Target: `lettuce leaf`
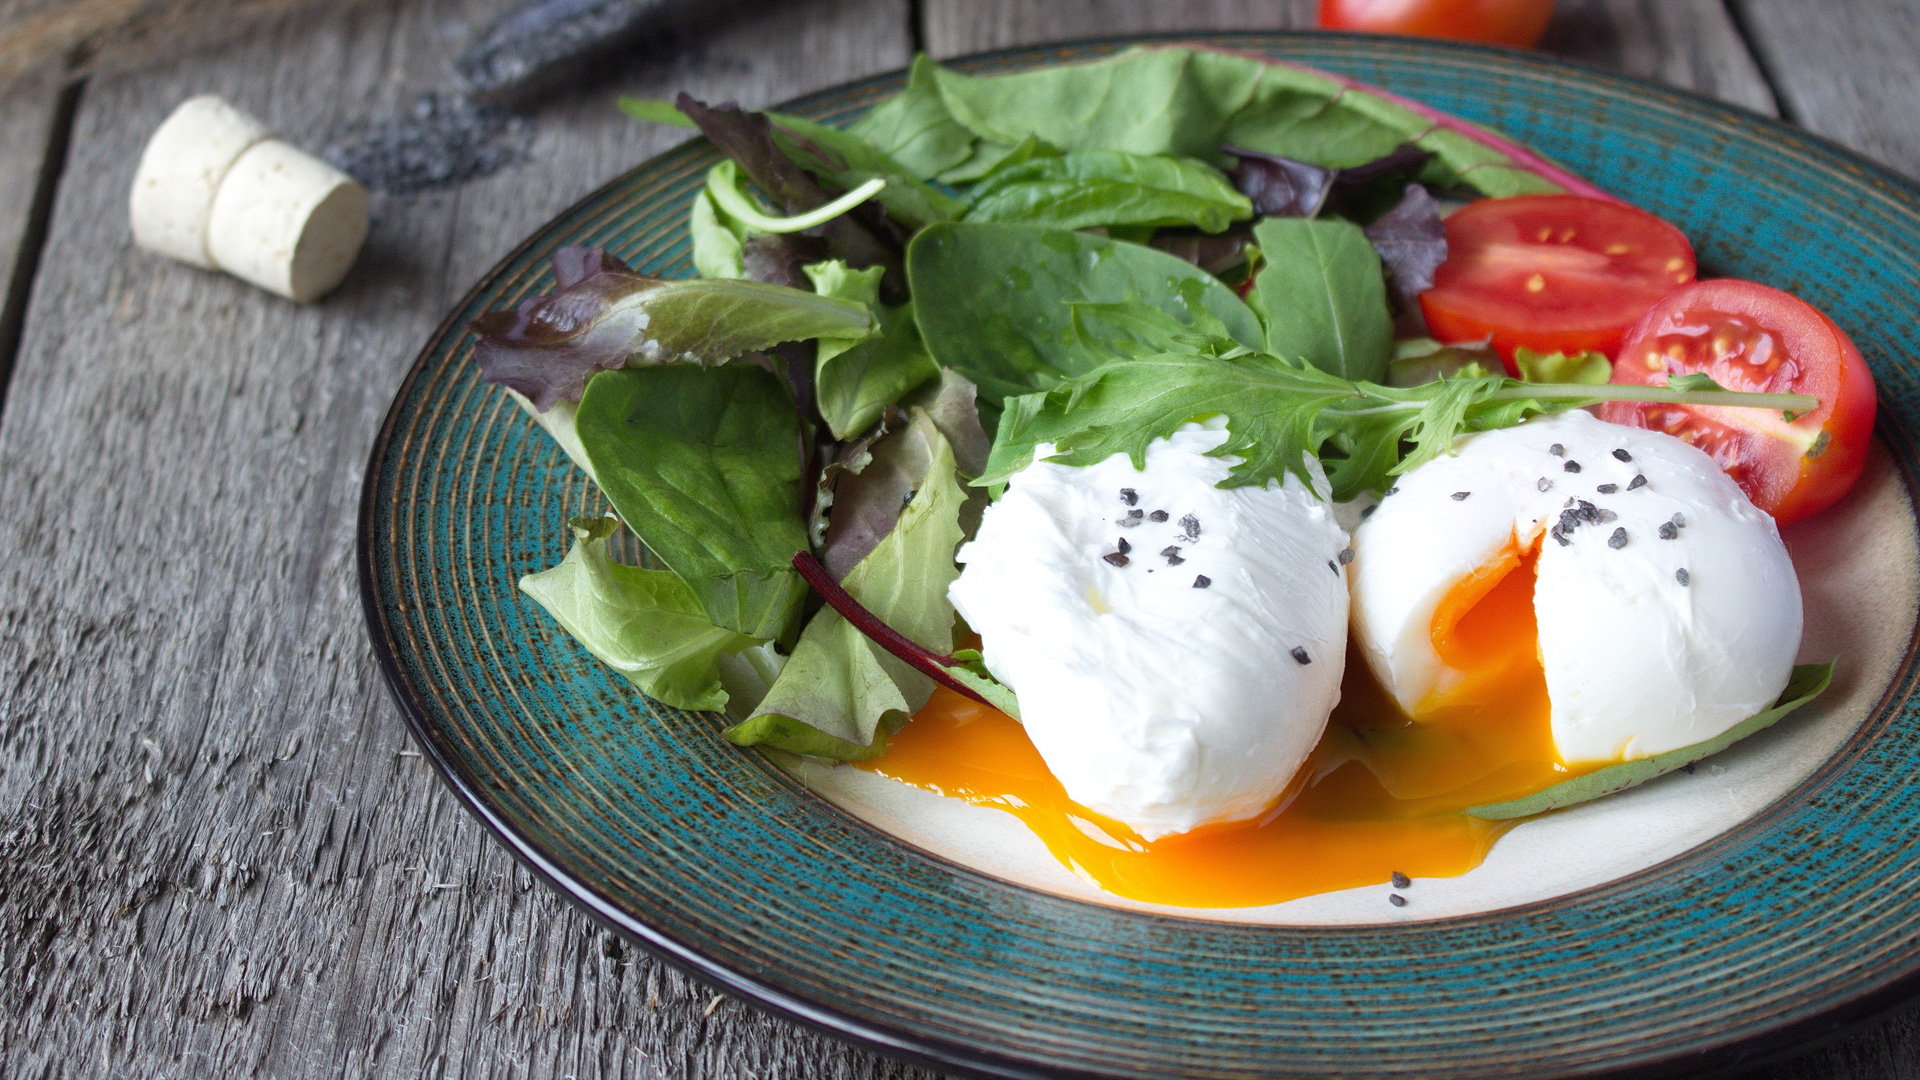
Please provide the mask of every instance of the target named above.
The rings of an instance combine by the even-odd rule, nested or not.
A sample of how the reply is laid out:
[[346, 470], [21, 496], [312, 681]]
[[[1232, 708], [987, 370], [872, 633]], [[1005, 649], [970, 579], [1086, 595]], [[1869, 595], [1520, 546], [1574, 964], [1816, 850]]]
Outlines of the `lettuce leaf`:
[[1401, 201], [1366, 227], [1365, 234], [1386, 269], [1388, 282], [1403, 310], [1417, 310], [1417, 296], [1433, 286], [1434, 274], [1447, 257], [1447, 239], [1438, 203], [1421, 184], [1410, 183], [1405, 186]]
[[820, 544], [820, 559], [831, 577], [840, 581], [892, 531], [917, 491], [925, 485], [940, 451], [936, 443], [944, 441], [929, 415], [917, 409], [905, 414], [894, 412], [895, 423], [881, 426], [875, 436], [843, 446], [840, 458], [823, 470], [825, 525]]
[[808, 547], [799, 501], [802, 468], [799, 425], [789, 392], [778, 377], [760, 367], [745, 364], [713, 368], [679, 365], [605, 371], [590, 382], [576, 416], [576, 430], [600, 486], [628, 527], [690, 588], [714, 624], [758, 639], [785, 639], [798, 616], [807, 587], [790, 566], [791, 555]]
[[1387, 305], [1379, 255], [1358, 225], [1336, 219], [1270, 218], [1256, 224], [1253, 237], [1266, 262], [1255, 278], [1256, 304], [1265, 317], [1265, 351], [1292, 360], [1300, 360], [1348, 380], [1379, 380], [1392, 353], [1393, 321]]
[[[884, 752], [885, 739], [925, 704], [934, 687], [932, 680], [883, 650], [829, 607], [815, 615], [753, 717], [725, 731], [726, 738], [740, 745], [763, 744], [792, 752], [843, 760], [867, 760]], [[956, 480], [952, 450], [924, 412], [919, 412], [908, 429], [932, 451], [925, 480], [904, 508], [895, 527], [841, 581], [849, 593], [892, 628], [924, 647], [943, 655], [951, 651], [954, 616], [946, 591], [959, 572], [952, 557], [962, 537], [957, 517], [966, 496]]]
[[859, 338], [821, 338], [818, 344], [814, 381], [819, 412], [836, 439], [854, 439], [871, 427], [887, 406], [937, 374], [939, 370], [922, 343], [910, 306], [889, 307], [879, 302], [880, 268], [854, 272], [836, 260], [807, 266], [805, 271], [821, 294], [865, 304], [874, 314], [877, 329]]
[[789, 288], [748, 281], [699, 279], [672, 281], [640, 275], [600, 249], [561, 248], [553, 257], [556, 291], [524, 301], [515, 311], [486, 313], [472, 323], [479, 336], [473, 355], [486, 380], [523, 394], [542, 413], [560, 401], [578, 402], [590, 377], [633, 364], [688, 363], [715, 364], [783, 342], [833, 335], [863, 334], [872, 323], [864, 306]]
[[612, 561], [605, 545], [620, 523], [614, 517], [576, 517], [568, 521], [576, 540], [562, 562], [550, 569], [521, 577], [518, 588], [537, 602], [586, 649], [649, 696], [675, 707], [690, 710], [719, 710], [729, 703], [718, 672], [719, 657], [757, 645], [756, 639], [714, 626], [691, 590], [670, 571], [639, 568]]
[[[1606, 384], [1611, 379], [1613, 364], [1604, 354], [1592, 350], [1569, 355], [1563, 352], [1541, 353], [1522, 346], [1515, 349], [1514, 361], [1522, 380], [1530, 382], [1556, 382], [1563, 383]], [[1680, 383], [1679, 389], [1707, 389]], [[1711, 388], [1720, 388], [1716, 383]]]
[[1003, 399], [1050, 388], [1064, 379], [1090, 372], [1112, 356], [1088, 346], [1075, 331], [1072, 304], [1141, 301], [1190, 326], [1203, 313], [1242, 344], [1257, 347], [1264, 341], [1259, 318], [1219, 280], [1178, 257], [1144, 246], [1039, 225], [940, 223], [920, 232], [908, 249], [908, 267], [916, 319], [927, 348], [938, 363], [956, 371], [979, 387], [982, 424], [993, 426]]
[[1816, 698], [1831, 684], [1833, 662], [1815, 665], [1797, 665], [1775, 705], [1709, 740], [1644, 759], [1609, 766], [1553, 786], [1521, 799], [1469, 808], [1465, 813], [1478, 818], [1496, 820], [1524, 817], [1560, 809], [1636, 787], [1652, 779], [1694, 763], [1764, 729]]
[[689, 214], [689, 231], [693, 261], [697, 272], [702, 278], [735, 279], [746, 277], [743, 259], [746, 231], [720, 210], [704, 188], [695, 195]]
[[1018, 222], [1073, 229], [1101, 226], [1193, 226], [1209, 233], [1221, 233], [1233, 222], [1252, 217], [1252, 205], [1220, 172], [1202, 162], [1163, 155], [1141, 155], [1112, 150], [1085, 150], [1057, 156], [1040, 156], [1019, 165], [1000, 168], [972, 189], [965, 221]]

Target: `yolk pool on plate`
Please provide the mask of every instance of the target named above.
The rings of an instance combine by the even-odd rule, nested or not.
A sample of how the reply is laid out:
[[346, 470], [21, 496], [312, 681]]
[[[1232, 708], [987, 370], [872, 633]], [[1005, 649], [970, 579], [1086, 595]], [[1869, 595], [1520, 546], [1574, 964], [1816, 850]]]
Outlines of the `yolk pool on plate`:
[[1555, 753], [1533, 609], [1534, 553], [1512, 547], [1501, 559], [1455, 586], [1436, 611], [1431, 638], [1441, 659], [1465, 676], [1458, 685], [1425, 701], [1409, 719], [1374, 680], [1363, 658], [1350, 650], [1341, 699], [1325, 735], [1274, 810], [1260, 820], [1207, 827], [1148, 843], [1123, 824], [1101, 817], [1069, 799], [1015, 719], [942, 687], [889, 744], [883, 757], [858, 766], [935, 793], [1011, 812], [1026, 824], [1064, 865], [1108, 892], [1143, 901], [1194, 907], [1251, 906], [1386, 881], [1394, 871], [1416, 876], [1456, 876], [1476, 867], [1511, 821], [1484, 821], [1461, 813], [1465, 808], [1524, 796], [1574, 776]]

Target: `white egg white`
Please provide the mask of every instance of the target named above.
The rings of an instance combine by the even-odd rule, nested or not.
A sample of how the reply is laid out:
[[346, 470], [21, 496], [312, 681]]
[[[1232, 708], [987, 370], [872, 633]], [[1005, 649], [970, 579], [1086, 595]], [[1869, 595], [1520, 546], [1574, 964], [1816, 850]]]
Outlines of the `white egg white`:
[[1319, 497], [1296, 477], [1264, 487], [1217, 488], [1237, 459], [1206, 456], [1227, 437], [1217, 425], [1191, 425], [1150, 445], [1141, 471], [1123, 453], [1085, 468], [1048, 463], [1043, 445], [1034, 464], [1015, 475], [958, 557], [964, 570], [949, 591], [955, 607], [982, 639], [985, 664], [1018, 695], [1025, 730], [1072, 799], [1153, 839], [1210, 823], [1251, 819], [1272, 807], [1319, 739], [1340, 692], [1349, 598], [1339, 556], [1348, 539], [1331, 515], [1317, 463], [1313, 465]]
[[1668, 435], [1610, 424], [1578, 410], [1460, 439], [1453, 451], [1397, 479], [1396, 488], [1354, 533], [1353, 630], [1376, 677], [1409, 714], [1462, 677], [1439, 659], [1430, 636], [1435, 610], [1455, 584], [1496, 560], [1510, 545], [1539, 547], [1534, 604], [1557, 751], [1570, 765], [1614, 762], [1651, 756], [1710, 739], [1772, 704], [1787, 683], [1801, 637], [1802, 611], [1798, 579], [1774, 524], [1702, 451]]

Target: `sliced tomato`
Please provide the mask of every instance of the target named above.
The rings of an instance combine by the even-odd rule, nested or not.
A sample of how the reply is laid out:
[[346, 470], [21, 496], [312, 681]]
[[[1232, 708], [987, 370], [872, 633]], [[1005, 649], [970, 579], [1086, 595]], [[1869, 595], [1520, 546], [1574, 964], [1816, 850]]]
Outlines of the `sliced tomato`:
[[1554, 8], [1554, 0], [1321, 0], [1318, 23], [1321, 28], [1422, 36], [1524, 47], [1535, 45], [1546, 30]]
[[1469, 204], [1445, 219], [1449, 255], [1434, 276], [1434, 286], [1419, 298], [1431, 333], [1445, 344], [1490, 340], [1514, 375], [1513, 350], [1523, 346], [1543, 353], [1595, 350], [1614, 357], [1628, 329], [1655, 303], [1675, 288], [1694, 280], [1696, 268], [1694, 252], [1682, 232], [1656, 216], [1624, 204], [1577, 195], [1541, 195], [1483, 200]]
[[1725, 388], [1742, 391], [1807, 394], [1820, 399], [1819, 407], [1790, 421], [1780, 412], [1747, 408], [1608, 403], [1600, 409], [1603, 419], [1673, 434], [1705, 450], [1740, 486], [1754, 503], [1784, 525], [1832, 506], [1855, 482], [1863, 469], [1877, 407], [1875, 383], [1863, 357], [1844, 332], [1816, 308], [1787, 293], [1752, 282], [1716, 279], [1694, 283], [1663, 298], [1629, 333], [1616, 361], [1612, 383], [1664, 386], [1669, 378], [1704, 372]]

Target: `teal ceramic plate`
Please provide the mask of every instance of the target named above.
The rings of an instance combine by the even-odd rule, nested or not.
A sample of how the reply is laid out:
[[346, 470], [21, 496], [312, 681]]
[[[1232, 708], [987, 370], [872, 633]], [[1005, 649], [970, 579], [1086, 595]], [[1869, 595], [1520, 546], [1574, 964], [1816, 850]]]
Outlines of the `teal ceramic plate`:
[[[602, 245], [648, 274], [690, 276], [685, 207], [716, 153], [699, 139], [638, 167], [548, 224], [488, 275], [449, 316], [400, 389], [371, 455], [360, 521], [360, 574], [371, 638], [403, 713], [450, 786], [508, 847], [564, 894], [622, 933], [742, 996], [849, 1038], [938, 1065], [992, 1076], [1225, 1077], [1314, 1076], [1530, 1077], [1689, 1072], [1785, 1048], [1905, 997], [1920, 969], [1920, 745], [1911, 617], [1880, 645], [1889, 658], [1856, 728], [1784, 795], [1704, 844], [1601, 884], [1496, 911], [1388, 925], [1270, 926], [1174, 917], [1085, 902], [1009, 883], [908, 845], [831, 805], [765, 761], [719, 740], [720, 720], [648, 703], [564, 636], [513, 584], [564, 555], [566, 516], [604, 505], [543, 434], [473, 372], [469, 320], [550, 288], [548, 256], [562, 244]], [[1708, 269], [1795, 290], [1848, 327], [1880, 379], [1883, 484], [1907, 506], [1920, 427], [1920, 188], [1821, 140], [1705, 99], [1536, 57], [1438, 44], [1324, 35], [1240, 35], [1189, 40], [1325, 67], [1496, 128], [1682, 226]], [[844, 123], [899, 86], [890, 75], [802, 99], [789, 111]], [[1101, 55], [1126, 43], [1100, 42], [991, 54], [962, 66], [1003, 70]], [[1912, 605], [1912, 566], [1888, 566], [1878, 591], [1869, 564], [1866, 603]]]

